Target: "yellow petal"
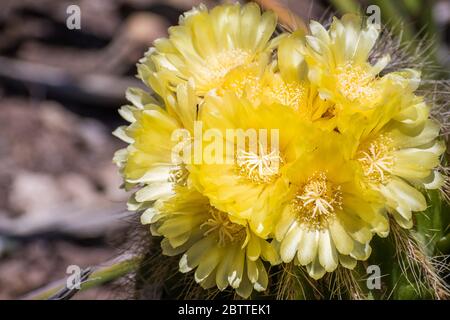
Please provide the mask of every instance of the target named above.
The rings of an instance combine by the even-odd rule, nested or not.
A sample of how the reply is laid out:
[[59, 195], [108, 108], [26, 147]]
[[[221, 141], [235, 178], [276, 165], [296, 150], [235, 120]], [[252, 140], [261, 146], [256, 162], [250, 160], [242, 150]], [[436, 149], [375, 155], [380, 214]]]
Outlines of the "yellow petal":
[[338, 254], [335, 247], [328, 230], [323, 230], [325, 231], [320, 232], [319, 246], [318, 251], [319, 249], [319, 262], [324, 268], [327, 272], [331, 272], [335, 270], [338, 264]]
[[203, 257], [198, 266], [195, 273], [195, 279], [197, 283], [204, 281], [212, 272], [215, 269], [219, 262], [222, 257], [223, 259], [223, 253], [221, 249], [217, 247], [215, 249], [209, 250], [207, 254]]
[[342, 266], [348, 269], [353, 270], [357, 264], [357, 260], [347, 255], [339, 255], [339, 261]]
[[235, 255], [228, 276], [228, 281], [232, 288], [238, 288], [243, 278], [243, 272], [245, 260], [245, 255], [244, 250], [238, 250]]
[[313, 262], [312, 262], [306, 266], [308, 273], [313, 279], [318, 280], [324, 276], [326, 272], [326, 271], [320, 263], [318, 258], [315, 258]]
[[297, 222], [294, 222], [281, 243], [280, 252], [281, 257], [284, 262], [291, 262], [294, 257], [297, 251], [300, 242], [302, 237], [302, 232], [301, 228], [297, 227]]
[[304, 231], [301, 244], [298, 249], [297, 257], [301, 265], [306, 265], [313, 261], [317, 255], [317, 251], [319, 244], [319, 238], [320, 236], [318, 231]]
[[179, 268], [180, 272], [184, 273], [188, 272], [197, 267], [205, 253], [209, 251], [214, 244], [214, 240], [209, 237], [206, 237], [196, 243], [184, 254], [180, 260], [179, 264]]
[[258, 259], [260, 255], [261, 251], [260, 240], [257, 236], [252, 235], [249, 241], [247, 248], [247, 255], [249, 259], [254, 261]]
[[353, 250], [353, 242], [352, 238], [348, 235], [346, 231], [338, 219], [336, 219], [330, 224], [329, 228], [332, 238], [333, 241], [336, 246], [336, 247], [340, 254], [347, 255]]

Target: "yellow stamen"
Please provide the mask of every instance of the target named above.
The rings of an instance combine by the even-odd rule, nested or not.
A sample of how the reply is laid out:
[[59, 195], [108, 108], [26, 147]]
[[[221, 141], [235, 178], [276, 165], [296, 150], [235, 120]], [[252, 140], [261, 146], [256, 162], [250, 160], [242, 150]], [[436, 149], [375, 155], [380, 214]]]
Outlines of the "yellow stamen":
[[305, 86], [300, 83], [296, 82], [287, 83], [283, 81], [277, 81], [269, 87], [268, 95], [272, 98], [278, 102], [283, 105], [292, 107], [298, 109], [303, 101], [306, 91]]
[[237, 164], [239, 168], [239, 173], [250, 180], [255, 183], [269, 183], [279, 176], [280, 166], [283, 162], [278, 150], [273, 150], [269, 153], [267, 153], [266, 149], [260, 145], [259, 152], [257, 153], [251, 151], [239, 150], [237, 157]]
[[294, 200], [294, 206], [297, 211], [299, 221], [304, 224], [309, 228], [317, 230], [325, 228], [330, 220], [334, 217], [337, 209], [342, 209], [342, 196], [341, 187], [332, 183], [327, 179], [327, 175], [323, 172], [319, 172], [310, 177], [305, 185], [299, 191]]
[[207, 69], [207, 76], [211, 79], [216, 79], [223, 78], [229, 72], [235, 68], [245, 64], [247, 62], [248, 62], [251, 56], [250, 53], [241, 49], [234, 49], [232, 50], [224, 51], [206, 58], [205, 65]]
[[358, 99], [370, 99], [374, 98], [375, 92], [373, 85], [373, 76], [367, 72], [360, 66], [347, 63], [336, 68], [337, 74], [337, 84], [338, 88], [343, 94], [346, 98], [352, 101]]
[[363, 148], [359, 153], [360, 157], [358, 159], [360, 162], [362, 164], [365, 176], [373, 183], [385, 183], [389, 178], [391, 169], [394, 163], [394, 158], [391, 152], [393, 150], [390, 146], [392, 140], [387, 137], [382, 135], [377, 139], [373, 141], [369, 144], [367, 148]]
[[253, 66], [242, 66], [234, 69], [229, 72], [224, 79], [222, 84], [219, 89], [223, 92], [230, 91], [234, 93], [237, 97], [241, 98], [245, 96], [252, 101], [256, 100], [260, 95], [262, 90], [261, 85], [261, 81]]
[[218, 242], [220, 246], [225, 246], [226, 244], [239, 242], [245, 239], [246, 233], [246, 229], [244, 226], [234, 223], [230, 221], [227, 214], [212, 207], [210, 209], [211, 218], [210, 218], [199, 227], [209, 229], [204, 232], [204, 237], [214, 232], [218, 232]]

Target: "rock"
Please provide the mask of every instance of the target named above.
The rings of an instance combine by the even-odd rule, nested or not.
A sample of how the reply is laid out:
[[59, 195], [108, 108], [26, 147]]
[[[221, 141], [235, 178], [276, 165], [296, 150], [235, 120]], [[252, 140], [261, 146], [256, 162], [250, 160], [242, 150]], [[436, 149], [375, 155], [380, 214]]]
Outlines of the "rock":
[[48, 210], [62, 204], [68, 200], [67, 194], [61, 188], [57, 178], [41, 173], [37, 173], [26, 171], [20, 172], [14, 177], [9, 195], [9, 207], [12, 209], [21, 213], [27, 213]]

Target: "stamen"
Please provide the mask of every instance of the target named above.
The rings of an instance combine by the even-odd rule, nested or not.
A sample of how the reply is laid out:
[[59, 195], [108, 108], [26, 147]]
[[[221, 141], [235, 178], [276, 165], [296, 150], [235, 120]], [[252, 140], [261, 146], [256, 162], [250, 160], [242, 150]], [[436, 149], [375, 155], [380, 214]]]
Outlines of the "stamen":
[[373, 87], [373, 76], [364, 70], [362, 67], [348, 63], [340, 66], [336, 69], [337, 73], [338, 83], [337, 81], [338, 88], [344, 95], [348, 99], [352, 101], [358, 99], [373, 99], [375, 96], [375, 90]]
[[256, 100], [261, 94], [262, 90], [261, 85], [261, 80], [255, 71], [251, 66], [244, 65], [244, 66], [237, 67], [229, 72], [224, 79], [224, 80], [219, 89], [223, 92], [230, 91], [234, 93], [237, 97], [241, 98], [245, 96], [252, 101]]
[[269, 183], [279, 176], [279, 168], [283, 161], [278, 150], [273, 150], [268, 154], [265, 148], [260, 144], [259, 154], [255, 153], [251, 151], [239, 150], [237, 157], [237, 164], [239, 168], [239, 174], [258, 184], [263, 183]]
[[269, 96], [278, 102], [283, 105], [292, 107], [296, 109], [299, 109], [305, 95], [306, 89], [302, 84], [295, 82], [287, 83], [281, 80], [282, 81], [277, 81], [271, 85], [268, 94]]
[[246, 229], [244, 226], [234, 223], [230, 221], [227, 214], [212, 207], [211, 206], [209, 213], [211, 214], [211, 218], [210, 218], [200, 226], [201, 229], [207, 227], [205, 228], [209, 229], [204, 232], [204, 236], [208, 236], [210, 234], [214, 232], [218, 232], [218, 240], [219, 246], [224, 246], [230, 243], [235, 243], [243, 240], [246, 236]]
[[364, 174], [368, 178], [370, 182], [377, 183], [385, 183], [388, 179], [390, 175], [391, 169], [394, 163], [394, 157], [391, 152], [393, 150], [390, 146], [393, 140], [383, 135], [380, 136], [380, 137], [370, 143], [367, 148], [364, 148], [359, 152], [360, 156], [358, 159], [363, 166]]
[[323, 172], [319, 172], [310, 177], [305, 185], [300, 190], [296, 196], [293, 203], [297, 213], [299, 221], [311, 229], [318, 230], [325, 228], [330, 220], [335, 216], [336, 209], [342, 209], [342, 196], [341, 187], [332, 183], [327, 179], [327, 175]]
[[205, 65], [206, 70], [204, 75], [211, 79], [218, 79], [226, 76], [228, 72], [235, 68], [245, 64], [249, 59], [251, 57], [250, 53], [241, 49], [234, 49], [232, 50], [224, 51], [206, 58]]

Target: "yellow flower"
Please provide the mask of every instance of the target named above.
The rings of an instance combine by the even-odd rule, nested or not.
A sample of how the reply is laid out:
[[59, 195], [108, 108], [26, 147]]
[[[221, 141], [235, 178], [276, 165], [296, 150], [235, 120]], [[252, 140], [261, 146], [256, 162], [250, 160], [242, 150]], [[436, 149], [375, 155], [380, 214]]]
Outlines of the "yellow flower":
[[277, 102], [292, 108], [297, 111], [300, 117], [309, 122], [314, 122], [315, 125], [323, 129], [332, 130], [336, 127], [335, 112], [336, 114], [336, 105], [332, 101], [321, 99], [318, 88], [308, 80], [308, 66], [304, 57], [305, 36], [302, 32], [298, 31], [281, 39], [277, 51], [276, 75], [270, 78], [273, 81], [267, 80], [270, 83], [263, 89], [266, 94], [266, 99], [272, 98]]
[[351, 269], [371, 255], [370, 241], [374, 235], [385, 237], [389, 234], [389, 213], [404, 229], [413, 227], [412, 213], [426, 210], [427, 204], [423, 190], [441, 188], [444, 178], [437, 170], [446, 145], [439, 139], [440, 125], [430, 118], [430, 107], [414, 93], [420, 83], [420, 73], [412, 68], [388, 73], [389, 54], [378, 59], [372, 52], [379, 36], [380, 25], [364, 23], [360, 16], [346, 15], [340, 19], [334, 18], [328, 29], [313, 20], [309, 36], [301, 31], [273, 37], [277, 22], [273, 12], [262, 13], [257, 4], [226, 4], [210, 10], [201, 5], [182, 15], [177, 26], [171, 27], [167, 38], [157, 40], [138, 66], [139, 77], [160, 97], [154, 98], [140, 89], [130, 89], [126, 96], [132, 104], [121, 108], [120, 113], [130, 124], [119, 128], [113, 133], [129, 145], [116, 153], [114, 158], [123, 176], [126, 188], [135, 191], [129, 202], [129, 210], [143, 211], [140, 222], [149, 226], [153, 235], [163, 237], [161, 244], [164, 255], [181, 255], [179, 266], [181, 273], [193, 271], [195, 281], [205, 288], [218, 287], [221, 291], [230, 286], [242, 297], [248, 298], [253, 290], [262, 291], [269, 285], [266, 265], [292, 262], [305, 267], [312, 278], [319, 279], [339, 266]]
[[296, 111], [301, 119], [309, 122], [313, 122], [318, 126], [324, 129], [332, 130], [336, 127], [337, 121], [336, 117], [337, 109], [336, 104], [329, 100], [325, 100], [320, 97], [318, 88], [308, 80], [308, 67], [304, 58], [304, 34], [299, 32], [280, 37], [279, 44], [277, 48], [277, 60], [267, 66], [259, 65], [251, 67], [242, 67], [237, 69], [231, 74], [218, 91], [222, 96], [227, 91], [232, 91], [239, 97], [247, 97], [256, 106], [264, 102], [263, 104], [279, 104], [290, 108]]
[[[274, 209], [287, 193], [289, 188], [289, 182], [283, 174], [296, 159], [292, 141], [298, 136], [306, 135], [309, 129], [296, 115], [294, 111], [279, 104], [266, 105], [262, 104], [255, 106], [246, 98], [238, 98], [232, 94], [228, 94], [223, 97], [206, 97], [199, 119], [202, 121], [205, 141], [203, 143], [203, 162], [190, 167], [192, 180], [198, 189], [209, 198], [212, 204], [217, 208], [239, 218], [248, 219], [252, 231], [263, 237], [267, 236], [273, 228], [272, 214]], [[215, 132], [216, 136], [205, 137], [207, 132]]]
[[366, 28], [361, 28], [361, 18], [347, 14], [341, 20], [335, 19], [328, 31], [316, 21], [311, 23], [311, 35], [306, 35], [298, 31], [280, 39], [277, 51], [277, 61], [274, 75], [266, 77], [265, 86], [262, 90], [266, 100], [272, 97], [278, 102], [295, 109], [302, 118], [325, 130], [337, 130], [344, 132], [355, 125], [351, 122], [354, 114], [361, 114], [365, 117], [370, 117], [377, 105], [385, 102], [395, 95], [412, 93], [417, 87], [420, 81], [420, 74], [416, 70], [408, 69], [388, 73], [383, 76], [378, 75], [389, 60], [387, 56], [382, 58], [374, 67], [369, 62], [369, 53], [378, 37], [378, 26], [369, 24]]
[[[309, 89], [306, 84], [298, 81], [289, 81], [285, 79], [283, 74], [277, 69], [275, 64], [270, 64], [259, 63], [239, 67], [230, 72], [219, 87], [214, 91], [215, 95], [222, 96], [230, 92], [240, 98], [246, 98], [251, 101], [255, 107], [261, 104], [267, 105], [274, 104], [280, 104], [298, 110], [307, 102]], [[284, 44], [284, 40], [290, 37], [284, 37], [280, 41], [280, 45]]]
[[179, 264], [180, 271], [185, 273], [195, 269], [194, 279], [204, 288], [211, 288], [216, 286], [222, 291], [230, 285], [241, 297], [248, 298], [253, 289], [260, 291], [266, 290], [268, 283], [268, 275], [262, 259], [267, 260], [272, 264], [277, 264], [279, 259], [275, 249], [271, 244], [252, 233], [244, 220], [234, 220], [226, 213], [211, 206], [208, 199], [196, 191], [183, 187], [178, 187], [175, 195], [166, 201], [158, 201], [153, 211], [148, 211], [142, 215], [141, 220], [144, 224], [152, 223], [151, 229], [154, 235], [165, 236], [161, 243], [163, 254], [171, 256], [182, 254]]
[[[174, 105], [167, 104], [167, 111], [159, 106], [157, 101], [140, 89], [130, 89], [127, 93], [127, 97], [133, 105], [125, 106], [119, 110], [124, 119], [131, 123], [127, 126], [122, 126], [115, 130], [114, 134], [121, 139], [129, 144], [127, 147], [116, 152], [114, 161], [119, 167], [125, 181], [125, 186], [129, 189], [137, 186], [142, 187], [135, 192], [129, 203], [129, 208], [133, 210], [142, 209], [149, 206], [152, 201], [171, 196], [175, 185], [186, 185], [188, 178], [188, 172], [182, 159], [174, 158], [173, 154], [176, 144], [180, 142], [172, 139], [174, 131], [184, 128], [192, 129], [195, 116], [196, 99], [191, 88], [187, 85], [180, 85], [177, 91], [178, 103], [172, 101]], [[190, 139], [185, 142], [190, 144]]]
[[361, 17], [348, 14], [339, 19], [334, 18], [328, 31], [322, 25], [314, 21], [310, 23], [311, 34], [305, 37], [306, 44], [302, 51], [308, 66], [308, 80], [317, 87], [322, 98], [336, 103], [338, 108], [353, 112], [362, 112], [370, 109], [373, 104], [377, 102], [386, 90], [393, 84], [400, 85], [405, 89], [412, 91], [419, 85], [419, 73], [411, 69], [407, 69], [381, 76], [380, 73], [391, 60], [387, 53], [372, 65], [369, 56], [378, 38], [380, 26], [369, 22], [364, 26]]
[[440, 157], [445, 150], [445, 144], [438, 139], [441, 126], [433, 120], [429, 119], [429, 108], [424, 102], [422, 98], [411, 95], [402, 95], [388, 102], [400, 109], [395, 113], [389, 111], [389, 106], [384, 103], [368, 121], [360, 120], [361, 126], [364, 130], [360, 138], [360, 144], [354, 156], [362, 165], [366, 181], [373, 189], [377, 190], [384, 196], [387, 208], [391, 212], [398, 223], [405, 228], [413, 227], [412, 211], [424, 211], [427, 207], [426, 199], [418, 189], [436, 189], [442, 187], [443, 179], [437, 168], [440, 163]]
[[291, 194], [284, 203], [281, 216], [277, 219], [275, 237], [280, 243], [280, 256], [284, 262], [291, 262], [294, 258], [295, 263], [306, 266], [309, 275], [315, 279], [321, 278], [325, 273], [334, 271], [339, 264], [351, 270], [355, 267], [357, 260], [366, 260], [371, 252], [370, 241], [374, 232], [383, 237], [388, 234], [389, 224], [381, 202], [377, 193], [363, 187], [361, 181], [362, 173], [357, 162], [350, 160], [351, 151], [355, 142], [350, 140], [335, 132], [316, 132], [312, 140], [303, 141], [296, 146], [300, 149], [299, 160], [290, 169], [288, 175], [293, 186]]
[[138, 67], [141, 78], [161, 96], [165, 97], [169, 91], [175, 90], [178, 84], [183, 83], [192, 78], [198, 95], [202, 96], [219, 87], [230, 72], [239, 67], [268, 60], [273, 44], [270, 40], [276, 26], [276, 16], [271, 12], [265, 12], [261, 14], [259, 7], [254, 3], [250, 3], [243, 6], [236, 4], [217, 6], [209, 12], [205, 6], [201, 5], [184, 14], [180, 19], [179, 26], [169, 27], [169, 37], [156, 40], [154, 46], [147, 54]]

